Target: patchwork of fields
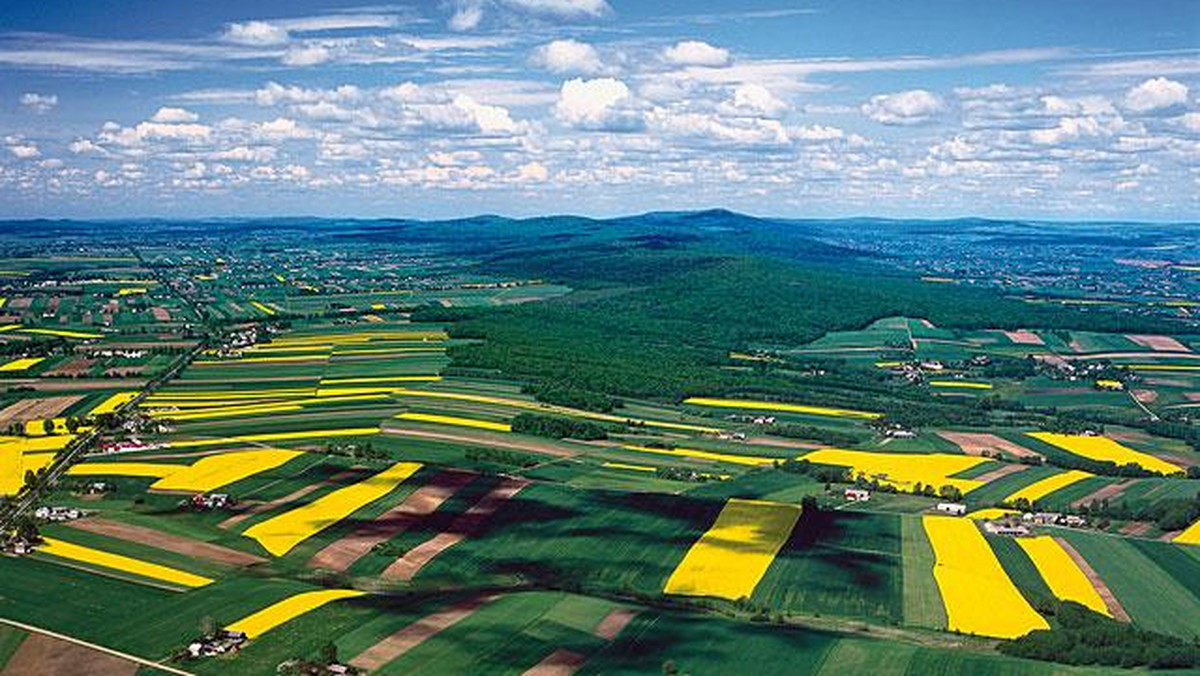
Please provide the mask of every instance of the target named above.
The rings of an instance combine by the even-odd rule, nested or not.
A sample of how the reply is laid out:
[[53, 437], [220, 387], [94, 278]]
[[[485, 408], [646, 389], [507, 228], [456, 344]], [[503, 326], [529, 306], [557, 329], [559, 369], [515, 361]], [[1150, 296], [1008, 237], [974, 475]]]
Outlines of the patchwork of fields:
[[[0, 557], [0, 616], [29, 628], [0, 628], [0, 667], [54, 632], [117, 652], [116, 659], [199, 674], [273, 674], [284, 660], [326, 657], [378, 674], [612, 674], [725, 673], [1092, 673], [1000, 655], [996, 642], [1061, 628], [1051, 603], [1073, 602], [1110, 621], [1190, 641], [1200, 632], [1200, 455], [1170, 423], [1200, 400], [1200, 375], [1190, 376], [1196, 337], [1014, 329], [950, 330], [919, 319], [892, 317], [800, 345], [752, 344], [715, 354], [713, 370], [762, 376], [763, 387], [693, 392], [681, 397], [616, 397], [517, 379], [455, 359], [488, 339], [456, 330], [454, 310], [544, 301], [572, 290], [533, 279], [433, 277], [411, 286], [427, 260], [393, 261], [375, 278], [361, 270], [323, 277], [264, 255], [181, 260], [149, 246], [137, 258], [14, 259], [8, 263], [52, 284], [7, 288], [0, 369], [0, 493], [42, 537], [32, 553]], [[222, 657], [184, 657], [188, 644], [221, 631], [245, 635], [245, 646]], [[779, 382], [843, 378], [869, 394], [854, 398], [839, 383], [790, 396]], [[1084, 380], [1062, 380], [1062, 364], [1101, 362]], [[33, 517], [36, 505], [75, 512], [68, 518]]]

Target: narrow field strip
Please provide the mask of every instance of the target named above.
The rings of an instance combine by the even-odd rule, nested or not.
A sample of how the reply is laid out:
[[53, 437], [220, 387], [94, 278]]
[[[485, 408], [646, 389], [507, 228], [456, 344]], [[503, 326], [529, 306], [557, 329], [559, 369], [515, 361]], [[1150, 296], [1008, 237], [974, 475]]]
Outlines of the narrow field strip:
[[717, 428], [683, 423], [627, 417], [581, 410], [524, 400], [464, 393], [428, 390], [413, 390], [401, 388], [392, 391], [393, 395], [401, 397], [430, 398], [473, 402], [526, 409], [618, 423], [633, 423], [648, 426], [701, 433], [716, 433], [722, 431]]
[[370, 552], [374, 546], [400, 535], [438, 509], [444, 502], [477, 477], [473, 472], [447, 470], [438, 474], [427, 484], [419, 488], [401, 503], [321, 550], [308, 561], [308, 567], [339, 571], [348, 570], [355, 562]]
[[879, 413], [862, 411], [850, 409], [794, 404], [779, 402], [701, 397], [692, 397], [684, 400], [683, 403], [703, 407], [732, 408], [754, 410], [762, 410], [834, 417], [858, 418], [863, 419], [876, 419], [883, 416]]
[[463, 427], [468, 427], [500, 432], [511, 432], [511, 425], [506, 423], [454, 416], [408, 412], [397, 414], [395, 418], [410, 421], [432, 423]]
[[266, 443], [280, 441], [298, 441], [316, 439], [374, 435], [379, 433], [379, 428], [375, 427], [365, 428], [347, 428], [243, 435], [210, 439], [198, 439], [179, 441], [173, 441], [169, 443], [169, 448], [191, 448], [242, 443]]
[[932, 387], [938, 388], [957, 389], [967, 389], [990, 390], [994, 386], [990, 383], [964, 381], [956, 380], [931, 380], [928, 384]]
[[1010, 504], [1022, 499], [1027, 500], [1031, 505], [1054, 492], [1080, 481], [1095, 477], [1091, 473], [1079, 470], [1070, 470], [1047, 477], [1022, 488], [1004, 498], [1003, 502]]
[[91, 517], [68, 522], [66, 525], [71, 528], [137, 543], [191, 557], [228, 565], [247, 566], [266, 561], [261, 557], [226, 547], [149, 528], [96, 517]]
[[753, 500], [729, 499], [712, 526], [692, 546], [666, 582], [663, 593], [692, 596], [710, 596], [734, 600], [751, 596], [756, 586], [788, 539], [800, 516], [800, 508], [796, 505]]
[[1077, 455], [1097, 461], [1110, 461], [1120, 466], [1132, 463], [1149, 471], [1170, 475], [1183, 472], [1183, 468], [1152, 455], [1129, 448], [1111, 439], [1100, 436], [1071, 435], [1046, 432], [1034, 432], [1029, 436]]
[[254, 639], [285, 623], [334, 601], [365, 596], [366, 592], [350, 589], [329, 589], [301, 593], [284, 599], [258, 611], [227, 626], [225, 630], [244, 633], [249, 639]]
[[411, 581], [423, 567], [443, 552], [478, 532], [487, 519], [529, 484], [525, 481], [514, 479], [504, 479], [470, 508], [454, 520], [445, 531], [414, 547], [390, 565], [382, 574], [383, 579], [390, 580]]
[[1049, 624], [1032, 607], [1005, 572], [991, 548], [973, 520], [938, 516], [924, 516], [923, 525], [935, 554], [934, 575], [946, 609], [949, 630], [996, 638], [1016, 638], [1036, 629], [1049, 629]]
[[300, 488], [286, 495], [276, 499], [254, 505], [224, 520], [218, 524], [218, 528], [227, 529], [233, 528], [249, 518], [298, 501], [310, 494], [329, 486], [335, 485], [343, 479], [356, 474], [356, 470], [346, 470], [326, 479]]
[[268, 552], [277, 557], [282, 556], [308, 538], [340, 521], [354, 512], [372, 502], [385, 496], [422, 467], [421, 463], [399, 462], [387, 469], [358, 483], [334, 491], [308, 504], [296, 508], [250, 527], [242, 534], [258, 541]]
[[1094, 611], [1111, 617], [1112, 615], [1103, 599], [1085, 574], [1058, 541], [1049, 536], [1016, 538], [1016, 542], [1025, 552], [1033, 562], [1039, 573], [1055, 596], [1061, 600], [1076, 602]]
[[485, 595], [457, 603], [445, 609], [421, 618], [371, 646], [350, 660], [352, 666], [369, 671], [377, 670], [396, 660], [423, 643], [465, 619], [482, 607], [499, 597], [492, 595]]
[[684, 448], [662, 448], [632, 445], [624, 445], [621, 449], [635, 452], [704, 460], [749, 466], [766, 466], [785, 460], [782, 458], [731, 454]]
[[192, 588], [200, 587], [210, 584], [214, 580], [170, 567], [143, 561], [129, 557], [71, 543], [53, 538], [45, 537], [43, 545], [38, 548], [37, 552], [60, 558], [127, 573], [171, 584]]

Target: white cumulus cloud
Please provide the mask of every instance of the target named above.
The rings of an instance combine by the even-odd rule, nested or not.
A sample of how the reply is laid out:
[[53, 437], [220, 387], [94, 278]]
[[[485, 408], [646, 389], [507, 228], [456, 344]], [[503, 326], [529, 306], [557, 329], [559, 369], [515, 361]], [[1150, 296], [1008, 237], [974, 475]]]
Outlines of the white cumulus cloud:
[[58, 106], [58, 96], [52, 94], [46, 95], [32, 92], [22, 93], [19, 99], [20, 105], [25, 108], [36, 113], [45, 113]]
[[1186, 103], [1189, 92], [1189, 88], [1182, 83], [1162, 77], [1155, 77], [1147, 80], [1129, 90], [1126, 94], [1124, 102], [1126, 108], [1137, 113], [1146, 113], [1175, 107]]
[[288, 39], [288, 31], [284, 28], [266, 21], [247, 21], [249, 22], [227, 24], [223, 38], [228, 41], [238, 44], [256, 46], [268, 46], [286, 43]]
[[576, 78], [563, 83], [555, 110], [556, 116], [567, 125], [581, 129], [604, 131], [632, 131], [640, 128], [644, 122], [635, 108], [631, 91], [625, 83], [615, 78], [600, 78], [588, 80]]
[[319, 45], [313, 44], [311, 45], [303, 45], [290, 47], [284, 54], [281, 60], [284, 65], [299, 67], [317, 65], [327, 61], [332, 57], [329, 51], [326, 47]]
[[553, 40], [535, 49], [532, 56], [533, 63], [554, 73], [594, 75], [604, 71], [605, 67], [597, 51], [592, 45], [571, 39]]
[[663, 50], [661, 55], [664, 61], [675, 65], [692, 66], [720, 67], [729, 64], [729, 51], [723, 48], [719, 48], [702, 41], [692, 40], [679, 42]]
[[943, 103], [937, 96], [926, 90], [917, 89], [889, 94], [876, 95], [862, 105], [861, 110], [863, 114], [879, 123], [890, 125], [904, 125], [919, 124], [929, 120], [943, 109]]
[[612, 11], [606, 0], [455, 0], [452, 4], [454, 11], [447, 25], [453, 30], [471, 30], [479, 26], [487, 10], [492, 9], [506, 10], [513, 13], [530, 15], [544, 18], [573, 20], [602, 17], [611, 14]]
[[177, 107], [162, 107], [149, 119], [153, 122], [160, 123], [188, 123], [195, 122], [200, 118], [197, 114], [191, 111]]

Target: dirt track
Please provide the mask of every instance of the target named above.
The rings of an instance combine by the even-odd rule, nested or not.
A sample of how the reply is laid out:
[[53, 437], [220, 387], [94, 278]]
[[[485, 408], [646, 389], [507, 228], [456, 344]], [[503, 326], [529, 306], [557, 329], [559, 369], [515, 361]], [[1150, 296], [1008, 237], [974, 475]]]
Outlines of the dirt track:
[[444, 551], [470, 536], [478, 532], [486, 520], [510, 499], [527, 486], [528, 482], [512, 479], [505, 479], [469, 509], [453, 521], [447, 530], [416, 546], [390, 565], [382, 574], [383, 579], [411, 581], [423, 567]]
[[1072, 559], [1086, 576], [1103, 600], [1113, 617], [1119, 621], [1128, 623], [1131, 621], [1129, 616], [1115, 596], [1096, 572], [1084, 558], [1066, 540], [1056, 537], [1056, 541]]
[[401, 534], [435, 511], [461, 488], [471, 482], [477, 475], [470, 472], [449, 470], [439, 473], [428, 484], [417, 489], [401, 503], [345, 536], [325, 547], [308, 561], [308, 567], [337, 571], [345, 571], [377, 545]]
[[76, 529], [138, 543], [200, 559], [236, 566], [247, 566], [266, 561], [262, 557], [221, 546], [167, 533], [153, 529], [100, 518], [91, 517], [66, 523]]

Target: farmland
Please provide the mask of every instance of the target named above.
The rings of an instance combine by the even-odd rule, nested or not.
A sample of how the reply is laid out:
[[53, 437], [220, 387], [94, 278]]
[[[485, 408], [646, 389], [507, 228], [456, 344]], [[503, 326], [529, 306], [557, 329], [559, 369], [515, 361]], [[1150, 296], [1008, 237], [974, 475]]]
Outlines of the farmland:
[[[373, 224], [316, 221], [300, 230], [275, 230], [267, 225], [147, 224], [93, 242], [74, 234], [69, 257], [4, 234], [1, 267], [28, 274], [1, 277], [0, 484], [7, 550], [0, 558], [0, 617], [21, 625], [0, 631], [0, 665], [25, 642], [62, 635], [117, 652], [117, 659], [196, 674], [273, 674], [287, 660], [332, 660], [379, 674], [468, 674], [837, 673], [1064, 674], [1105, 672], [1004, 656], [996, 646], [1029, 633], [1062, 631], [1050, 603], [1069, 600], [1121, 625], [1189, 641], [1200, 633], [1200, 439], [1194, 418], [1200, 383], [1193, 370], [1200, 333], [1194, 317], [1155, 305], [1101, 306], [1035, 301], [987, 286], [921, 281], [946, 271], [839, 249], [767, 221], [690, 237], [697, 223], [743, 221], [719, 212], [580, 224], [569, 220]], [[221, 641], [225, 631], [246, 641], [227, 654], [192, 656], [190, 644]], [[788, 254], [771, 253], [770, 232], [789, 240]]]

